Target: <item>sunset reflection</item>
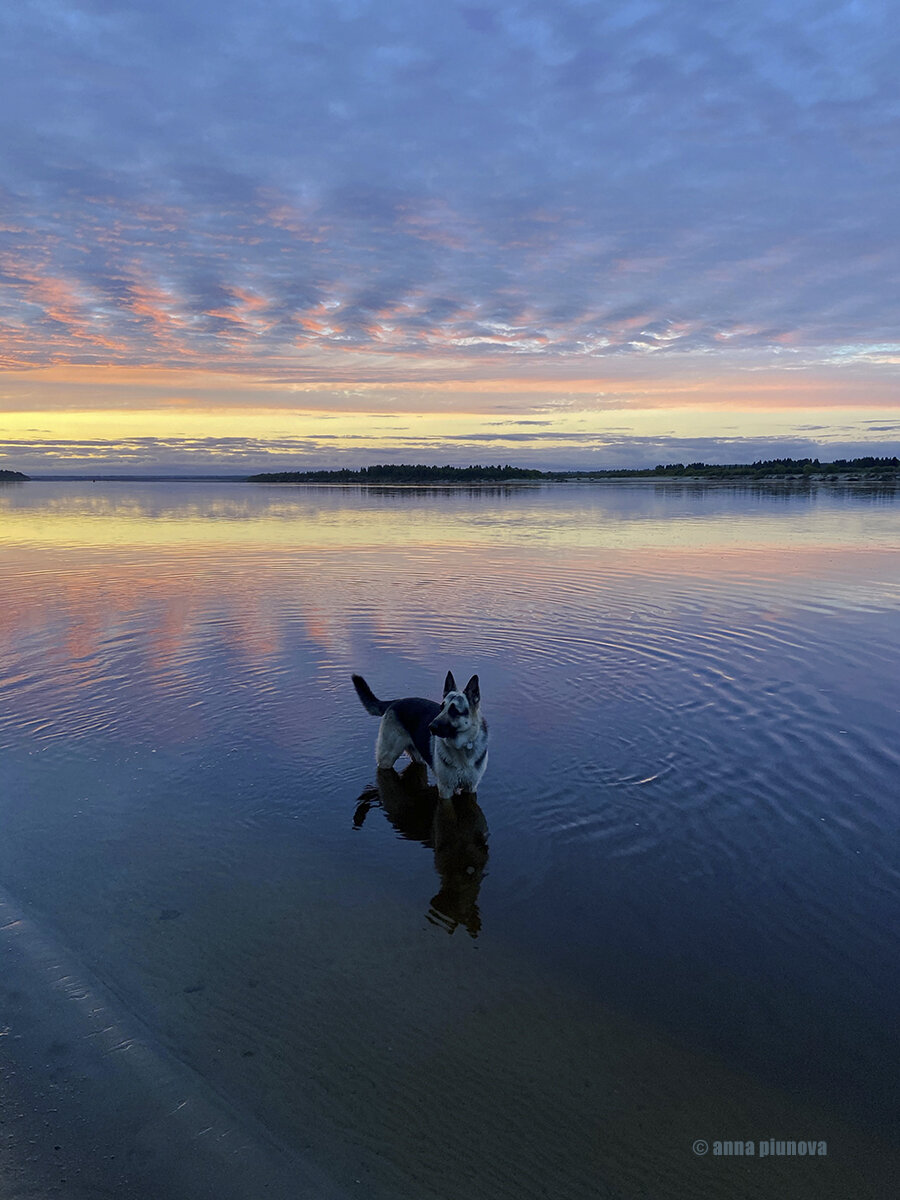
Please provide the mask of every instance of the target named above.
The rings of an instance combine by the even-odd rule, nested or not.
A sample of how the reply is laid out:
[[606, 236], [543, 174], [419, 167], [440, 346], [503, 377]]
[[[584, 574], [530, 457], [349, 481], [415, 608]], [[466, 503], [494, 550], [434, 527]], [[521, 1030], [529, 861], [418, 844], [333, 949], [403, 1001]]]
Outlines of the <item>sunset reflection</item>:
[[[684, 495], [665, 517], [653, 490], [543, 489], [476, 495], [409, 491], [362, 496], [357, 491], [226, 487], [79, 489], [66, 505], [51, 484], [2, 499], [0, 537], [6, 568], [0, 587], [0, 642], [8, 681], [36, 674], [44, 683], [19, 693], [16, 704], [40, 706], [50, 677], [57, 692], [95, 694], [95, 704], [121, 722], [123, 699], [138, 676], [170, 709], [151, 718], [178, 739], [203, 716], [193, 709], [212, 688], [232, 688], [237, 677], [251, 695], [268, 694], [282, 673], [348, 672], [363, 645], [428, 661], [435, 650], [489, 660], [506, 648], [524, 658], [538, 654], [543, 634], [557, 627], [560, 607], [582, 613], [581, 652], [617, 644], [619, 622], [669, 612], [695, 612], [707, 620], [750, 604], [756, 623], [777, 623], [795, 606], [880, 608], [897, 600], [893, 511], [874, 502], [861, 508], [800, 499], [785, 506], [774, 496], [738, 511], [729, 493], [707, 497]], [[290, 739], [286, 706], [283, 724], [273, 720], [272, 736]], [[147, 714], [136, 695], [131, 707]]]

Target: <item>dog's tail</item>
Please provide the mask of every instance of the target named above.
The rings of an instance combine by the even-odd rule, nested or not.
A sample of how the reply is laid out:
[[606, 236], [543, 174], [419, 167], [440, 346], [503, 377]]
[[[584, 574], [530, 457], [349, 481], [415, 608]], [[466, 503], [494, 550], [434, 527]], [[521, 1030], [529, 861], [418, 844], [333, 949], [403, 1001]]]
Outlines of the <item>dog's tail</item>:
[[380, 716], [384, 714], [389, 706], [390, 702], [379, 700], [373, 693], [362, 677], [354, 674], [351, 678], [358, 696], [363, 705], [370, 714]]

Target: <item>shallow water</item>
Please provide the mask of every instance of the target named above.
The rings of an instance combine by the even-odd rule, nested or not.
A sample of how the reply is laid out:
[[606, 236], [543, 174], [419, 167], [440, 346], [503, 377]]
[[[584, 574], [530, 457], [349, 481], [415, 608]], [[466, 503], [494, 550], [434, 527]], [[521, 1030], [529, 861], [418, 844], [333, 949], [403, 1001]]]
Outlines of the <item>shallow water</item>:
[[[0, 885], [34, 931], [60, 948], [161, 1062], [178, 1065], [184, 1091], [222, 1107], [274, 1160], [295, 1155], [347, 1193], [379, 1197], [880, 1195], [897, 1164], [883, 1147], [899, 1059], [891, 1032], [900, 980], [895, 952], [900, 610], [900, 493], [887, 488], [615, 484], [470, 490], [346, 489], [214, 484], [36, 483], [0, 488]], [[462, 681], [478, 671], [493, 744], [477, 803], [435, 820], [432, 797], [407, 776], [373, 789], [375, 721], [358, 705], [348, 675], [362, 672], [378, 695], [438, 695], [448, 667]], [[691, 1154], [694, 1139], [830, 1138], [828, 1160], [716, 1161]]]

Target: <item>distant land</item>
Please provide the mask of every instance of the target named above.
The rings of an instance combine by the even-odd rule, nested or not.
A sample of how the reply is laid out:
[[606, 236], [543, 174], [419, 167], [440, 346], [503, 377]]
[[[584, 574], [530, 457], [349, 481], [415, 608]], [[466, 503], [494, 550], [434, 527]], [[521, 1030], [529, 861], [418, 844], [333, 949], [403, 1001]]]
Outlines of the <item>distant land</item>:
[[469, 484], [607, 479], [652, 479], [684, 477], [717, 480], [803, 480], [852, 478], [869, 480], [900, 481], [900, 459], [896, 457], [864, 457], [823, 463], [816, 459], [782, 459], [759, 461], [749, 464], [716, 465], [701, 462], [664, 464], [644, 469], [612, 469], [589, 471], [543, 471], [506, 465], [465, 467], [389, 464], [350, 469], [263, 473], [248, 477], [248, 482], [271, 483], [316, 483], [382, 485], [423, 484]]
[[[807, 481], [869, 481], [900, 483], [900, 458], [867, 456], [823, 462], [815, 458], [759, 460], [748, 464], [710, 464], [703, 462], [659, 464], [651, 468], [613, 468], [589, 470], [544, 470], [507, 465], [436, 466], [420, 464], [383, 464], [353, 469], [265, 472], [249, 476], [238, 474], [39, 474], [38, 482], [150, 483], [179, 482], [354, 485], [387, 486], [484, 485], [605, 480], [684, 480], [800, 482]], [[0, 470], [0, 482], [24, 482], [36, 479], [16, 470]]]

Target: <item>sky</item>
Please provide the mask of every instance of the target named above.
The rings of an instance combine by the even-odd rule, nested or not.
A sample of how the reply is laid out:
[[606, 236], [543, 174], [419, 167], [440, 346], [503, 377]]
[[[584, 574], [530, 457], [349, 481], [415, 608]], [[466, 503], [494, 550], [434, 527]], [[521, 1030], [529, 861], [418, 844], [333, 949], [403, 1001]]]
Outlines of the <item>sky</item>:
[[900, 453], [900, 71], [900, 25], [895, 4], [809, 0], [465, 3], [386, 0], [19, 0], [0, 9], [0, 466], [34, 473], [228, 473], [401, 462], [505, 462], [553, 469]]

